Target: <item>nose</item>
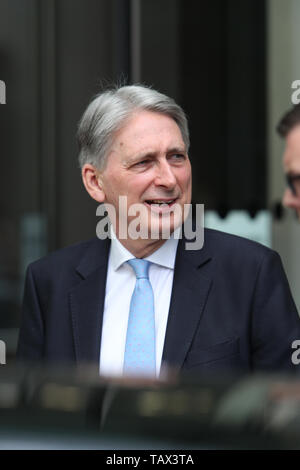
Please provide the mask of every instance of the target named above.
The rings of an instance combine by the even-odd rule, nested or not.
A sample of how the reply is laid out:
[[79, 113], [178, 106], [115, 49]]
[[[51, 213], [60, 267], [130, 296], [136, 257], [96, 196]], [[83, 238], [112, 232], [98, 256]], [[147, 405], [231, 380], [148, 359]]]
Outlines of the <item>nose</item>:
[[291, 190], [288, 188], [287, 188], [284, 193], [282, 200], [282, 204], [286, 207], [292, 208], [295, 209], [299, 209], [300, 207], [300, 198], [299, 198], [293, 194]]
[[176, 184], [176, 178], [175, 176], [172, 168], [168, 161], [167, 160], [160, 163], [157, 168], [157, 171], [155, 179], [155, 184], [158, 186], [162, 186], [170, 190], [174, 188]]

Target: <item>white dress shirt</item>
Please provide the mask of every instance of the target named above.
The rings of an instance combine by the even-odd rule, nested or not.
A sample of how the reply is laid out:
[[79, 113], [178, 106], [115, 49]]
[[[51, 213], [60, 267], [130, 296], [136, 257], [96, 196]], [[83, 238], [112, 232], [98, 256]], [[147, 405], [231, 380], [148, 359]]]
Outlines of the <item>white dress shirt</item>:
[[[116, 237], [112, 237], [108, 263], [106, 287], [100, 355], [100, 375], [109, 376], [121, 376], [123, 372], [123, 366], [127, 327], [131, 298], [136, 282], [136, 276], [133, 270], [126, 262], [134, 257], [120, 242]], [[157, 250], [145, 259], [151, 262], [149, 270], [149, 279], [151, 283], [154, 295], [156, 343], [156, 376], [160, 374], [163, 349], [173, 281], [175, 260], [178, 242], [177, 237], [172, 236]]]

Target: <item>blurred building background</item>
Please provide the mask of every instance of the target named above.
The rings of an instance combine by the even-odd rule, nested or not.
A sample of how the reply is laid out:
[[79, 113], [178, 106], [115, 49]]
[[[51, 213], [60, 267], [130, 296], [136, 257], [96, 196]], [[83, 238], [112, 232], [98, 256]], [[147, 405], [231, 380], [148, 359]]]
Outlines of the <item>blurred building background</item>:
[[265, 243], [279, 252], [282, 257], [298, 308], [300, 304], [300, 269], [299, 226], [293, 214], [280, 210], [279, 204], [285, 183], [281, 163], [283, 144], [275, 132], [277, 121], [291, 105], [292, 82], [300, 78], [299, 26], [300, 18], [300, 0], [216, 0], [208, 2], [168, 0], [0, 0], [0, 79], [6, 83], [6, 105], [0, 105], [1, 166], [0, 184], [0, 338], [6, 342], [9, 356], [13, 357], [17, 340], [25, 269], [28, 263], [55, 249], [95, 236], [96, 218], [96, 203], [89, 198], [82, 185], [77, 160], [76, 132], [78, 120], [91, 98], [105, 85], [115, 82], [127, 83], [140, 82], [150, 85], [173, 97], [183, 106], [189, 117], [192, 143], [190, 156], [193, 164], [193, 201], [206, 204], [208, 225], [241, 234]]

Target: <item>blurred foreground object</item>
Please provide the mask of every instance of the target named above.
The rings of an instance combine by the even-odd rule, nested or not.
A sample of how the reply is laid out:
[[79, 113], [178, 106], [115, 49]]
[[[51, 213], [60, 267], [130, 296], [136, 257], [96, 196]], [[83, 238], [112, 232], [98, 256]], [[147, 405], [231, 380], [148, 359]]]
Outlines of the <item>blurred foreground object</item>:
[[0, 383], [0, 449], [190, 449], [221, 448], [238, 449], [300, 449], [300, 380], [296, 378], [269, 375], [235, 376], [208, 376], [196, 381], [190, 378], [162, 382], [146, 380], [112, 380], [100, 378], [97, 369], [71, 369], [11, 368], [7, 366], [1, 368]]

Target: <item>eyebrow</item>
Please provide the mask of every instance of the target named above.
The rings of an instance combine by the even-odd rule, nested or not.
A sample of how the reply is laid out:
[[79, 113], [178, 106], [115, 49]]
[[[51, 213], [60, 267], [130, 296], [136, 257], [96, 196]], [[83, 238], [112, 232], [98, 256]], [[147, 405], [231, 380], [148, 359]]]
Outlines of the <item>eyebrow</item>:
[[[145, 158], [152, 158], [156, 156], [158, 152], [154, 151], [145, 151], [133, 157], [128, 157], [127, 162], [125, 163], [129, 164], [139, 161]], [[186, 152], [185, 148], [181, 147], [175, 147], [167, 150], [166, 154], [168, 155], [176, 153], [181, 153], [186, 154]]]
[[176, 147], [169, 149], [167, 152], [167, 154], [174, 153], [182, 153], [186, 154], [186, 149], [181, 147]]

